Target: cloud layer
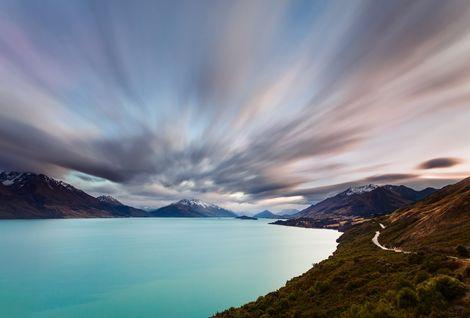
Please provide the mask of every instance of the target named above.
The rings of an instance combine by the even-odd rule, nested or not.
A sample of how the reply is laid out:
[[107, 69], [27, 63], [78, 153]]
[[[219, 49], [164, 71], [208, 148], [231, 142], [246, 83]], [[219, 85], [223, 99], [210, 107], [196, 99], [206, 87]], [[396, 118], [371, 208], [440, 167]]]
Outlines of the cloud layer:
[[173, 4], [163, 1], [45, 1], [40, 4], [5, 0], [0, 3], [0, 168], [44, 172], [64, 179], [93, 193], [110, 193], [131, 204], [157, 206], [182, 197], [201, 197], [238, 210], [248, 210], [276, 206], [280, 209], [306, 204], [342, 187], [359, 183], [402, 183], [423, 186], [465, 177], [469, 172], [470, 145], [467, 138], [470, 119], [470, 5], [464, 1], [255, 1], [183, 1]]

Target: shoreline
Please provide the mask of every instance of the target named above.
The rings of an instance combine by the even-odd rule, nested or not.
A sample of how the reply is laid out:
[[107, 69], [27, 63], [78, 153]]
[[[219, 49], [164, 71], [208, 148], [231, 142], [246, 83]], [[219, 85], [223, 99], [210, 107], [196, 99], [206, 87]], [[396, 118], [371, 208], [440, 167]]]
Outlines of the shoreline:
[[369, 221], [371, 219], [362, 219], [358, 221], [345, 220], [339, 221], [335, 219], [323, 219], [301, 218], [295, 218], [297, 219], [280, 220], [270, 223], [270, 224], [286, 226], [295, 227], [305, 228], [328, 229], [336, 230], [340, 232], [344, 232], [348, 229], [355, 225]]

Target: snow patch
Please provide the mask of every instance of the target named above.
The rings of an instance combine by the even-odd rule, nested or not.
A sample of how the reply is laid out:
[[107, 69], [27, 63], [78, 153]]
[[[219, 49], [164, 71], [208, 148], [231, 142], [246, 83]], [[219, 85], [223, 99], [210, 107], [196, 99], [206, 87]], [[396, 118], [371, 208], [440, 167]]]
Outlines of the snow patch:
[[183, 199], [177, 202], [177, 204], [193, 207], [212, 208], [219, 208], [216, 205], [209, 203], [196, 199]]
[[97, 197], [97, 199], [102, 202], [115, 204], [117, 205], [121, 205], [121, 202], [116, 199], [113, 197], [109, 195], [104, 195]]
[[372, 191], [378, 188], [378, 186], [376, 185], [370, 184], [365, 186], [353, 187], [350, 188], [344, 193], [349, 196], [355, 194], [360, 194]]
[[81, 192], [81, 190], [76, 189], [71, 185], [62, 181], [58, 181], [45, 175], [41, 174], [37, 174], [26, 172], [28, 173], [14, 172], [0, 172], [0, 181], [3, 185], [7, 186], [11, 186], [15, 185], [18, 188], [20, 188], [35, 178], [39, 178], [39, 180], [45, 183], [50, 190], [54, 190], [59, 187], [64, 188], [69, 191]]
[[0, 176], [0, 180], [2, 180], [2, 184], [6, 186], [10, 186], [15, 184], [18, 182], [22, 181], [24, 173], [12, 172], [8, 172], [10, 173], [2, 173]]

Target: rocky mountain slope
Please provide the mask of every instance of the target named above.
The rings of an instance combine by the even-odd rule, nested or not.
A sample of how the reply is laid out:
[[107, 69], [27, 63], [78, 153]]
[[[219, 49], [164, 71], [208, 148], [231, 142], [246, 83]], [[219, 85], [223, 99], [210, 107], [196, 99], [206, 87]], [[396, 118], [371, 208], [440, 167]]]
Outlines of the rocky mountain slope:
[[350, 188], [332, 197], [326, 199], [305, 209], [294, 215], [291, 220], [285, 221], [278, 221], [276, 224], [306, 227], [313, 227], [344, 228], [354, 224], [360, 223], [373, 217], [383, 215], [391, 212], [398, 208], [402, 208], [419, 200], [436, 191], [433, 187], [418, 191], [402, 185], [398, 186], [391, 185], [379, 186], [370, 184], [365, 186]]
[[382, 234], [382, 239], [386, 245], [398, 247], [405, 250], [414, 250], [418, 248], [426, 248], [436, 250], [450, 254], [455, 254], [457, 245], [463, 246], [470, 249], [470, 178], [467, 178], [456, 184], [447, 186], [422, 200], [412, 205], [402, 209], [397, 210], [386, 219], [387, 227]]
[[205, 202], [200, 200], [192, 199], [184, 199], [177, 202], [171, 204], [167, 206], [148, 212], [153, 217], [236, 217], [237, 215], [233, 212], [222, 208], [214, 204]]
[[76, 218], [99, 217], [123, 217], [148, 216], [145, 211], [127, 206], [110, 197], [105, 200], [102, 198], [96, 198], [64, 182], [59, 181], [42, 174], [11, 172], [2, 172], [0, 175], [0, 219], [56, 218]]
[[326, 199], [299, 212], [295, 217], [318, 218], [330, 217], [334, 215], [339, 216], [353, 216], [364, 217], [382, 215], [421, 199], [435, 191], [432, 187], [419, 191], [414, 190], [403, 185], [399, 186], [387, 185], [383, 186], [367, 185], [368, 186], [350, 188], [332, 197]]

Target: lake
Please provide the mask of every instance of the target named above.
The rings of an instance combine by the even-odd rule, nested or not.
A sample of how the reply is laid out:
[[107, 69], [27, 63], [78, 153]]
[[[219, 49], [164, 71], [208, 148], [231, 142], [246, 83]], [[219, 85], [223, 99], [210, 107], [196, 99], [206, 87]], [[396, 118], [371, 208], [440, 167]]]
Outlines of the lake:
[[129, 219], [89, 219], [0, 221], [0, 317], [20, 318], [83, 317], [89, 318], [116, 317], [147, 317], [190, 318], [205, 317], [232, 306], [239, 306], [284, 285], [287, 280], [306, 271], [315, 263], [327, 258], [336, 248], [336, 240], [341, 234], [333, 230], [309, 229], [270, 225], [270, 220], [202, 219], [133, 218]]

